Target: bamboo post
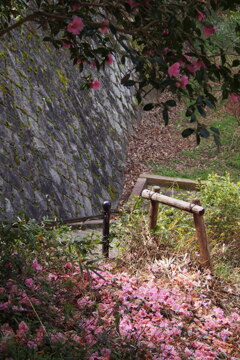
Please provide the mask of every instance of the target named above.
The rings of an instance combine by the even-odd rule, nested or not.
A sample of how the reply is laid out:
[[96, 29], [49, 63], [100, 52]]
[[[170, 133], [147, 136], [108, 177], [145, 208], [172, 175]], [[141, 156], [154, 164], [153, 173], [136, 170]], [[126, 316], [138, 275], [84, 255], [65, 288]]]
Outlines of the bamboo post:
[[102, 247], [102, 253], [104, 257], [108, 258], [109, 256], [109, 232], [110, 220], [110, 216], [111, 202], [109, 201], [104, 201], [103, 205], [103, 228]]
[[[149, 230], [153, 230], [155, 229], [157, 224], [158, 210], [159, 205], [158, 201], [152, 200], [151, 198], [150, 202], [149, 211]], [[160, 187], [158, 186], [154, 186], [152, 191], [156, 193], [159, 193], [160, 191]]]
[[[203, 215], [199, 214], [193, 213], [194, 223], [195, 223], [196, 233], [200, 249], [201, 265], [208, 268], [212, 271], [212, 266], [209, 249], [205, 226], [203, 218]], [[200, 199], [196, 198], [191, 202], [196, 205], [201, 206]]]

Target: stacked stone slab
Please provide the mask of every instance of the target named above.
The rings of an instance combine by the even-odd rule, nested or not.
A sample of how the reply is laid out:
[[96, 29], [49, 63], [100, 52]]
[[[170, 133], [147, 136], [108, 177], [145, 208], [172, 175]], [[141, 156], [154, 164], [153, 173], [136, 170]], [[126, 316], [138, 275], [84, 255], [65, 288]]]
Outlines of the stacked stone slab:
[[102, 87], [98, 90], [80, 90], [82, 82], [78, 67], [73, 65], [69, 59], [67, 49], [56, 50], [49, 45], [43, 43], [36, 33], [23, 33], [19, 31], [10, 36], [5, 36], [0, 43], [0, 220], [12, 220], [24, 214], [32, 218], [40, 219], [47, 217], [69, 218], [83, 216], [94, 215], [101, 211], [101, 203], [105, 200], [111, 200], [115, 208], [122, 190], [125, 159], [129, 132], [139, 117], [130, 89], [120, 85], [120, 81], [124, 74], [124, 69], [115, 61], [113, 65], [107, 66], [104, 73], [93, 72], [93, 77], [100, 80]]

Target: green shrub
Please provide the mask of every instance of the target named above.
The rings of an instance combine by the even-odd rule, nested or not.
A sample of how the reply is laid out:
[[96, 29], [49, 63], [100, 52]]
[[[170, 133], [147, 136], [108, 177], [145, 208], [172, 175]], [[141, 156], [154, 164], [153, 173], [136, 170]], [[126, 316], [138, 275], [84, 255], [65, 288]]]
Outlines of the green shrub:
[[69, 262], [77, 263], [81, 270], [85, 268], [94, 270], [93, 260], [88, 260], [99, 240], [87, 235], [85, 238], [79, 238], [71, 234], [70, 227], [64, 226], [56, 226], [52, 228], [46, 227], [46, 223], [39, 224], [34, 220], [27, 220], [18, 218], [16, 222], [12, 223], [0, 222], [0, 280], [15, 276], [21, 276], [32, 271], [32, 263], [36, 258], [41, 262], [41, 266], [56, 270], [61, 266], [63, 262]]
[[215, 174], [210, 174], [205, 184], [200, 188], [199, 196], [206, 209], [206, 220], [208, 231], [212, 238], [228, 242], [234, 240], [239, 232], [240, 204], [240, 183], [235, 183], [231, 182], [230, 175], [223, 176], [219, 176]]
[[[154, 232], [149, 232], [148, 225], [147, 207], [149, 206], [149, 202], [138, 200], [134, 207], [128, 212], [124, 212], [115, 229], [121, 247], [124, 255], [123, 258], [127, 260], [132, 260], [132, 264], [136, 264], [140, 261], [145, 262], [164, 256], [176, 256], [188, 252], [195, 263], [199, 257], [199, 252], [193, 218], [192, 214], [172, 208], [168, 206], [160, 204], [159, 209], [158, 222]], [[205, 184], [201, 186], [197, 195], [205, 209], [204, 219], [206, 226], [213, 262], [220, 274], [223, 269], [224, 277], [231, 272], [233, 268], [240, 268], [239, 246], [240, 222], [239, 218], [240, 212], [240, 183], [232, 183], [229, 175], [223, 176], [211, 174]], [[190, 192], [179, 192], [177, 197], [190, 202], [196, 195]]]

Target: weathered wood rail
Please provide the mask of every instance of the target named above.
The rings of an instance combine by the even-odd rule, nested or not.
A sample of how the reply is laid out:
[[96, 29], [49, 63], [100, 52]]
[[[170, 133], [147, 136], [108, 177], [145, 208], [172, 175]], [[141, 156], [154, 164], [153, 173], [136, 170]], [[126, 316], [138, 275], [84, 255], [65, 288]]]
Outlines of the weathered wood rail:
[[185, 211], [193, 214], [194, 223], [195, 225], [197, 238], [200, 250], [200, 261], [202, 266], [208, 268], [212, 271], [212, 266], [209, 249], [208, 241], [204, 222], [203, 217], [205, 210], [201, 205], [200, 200], [196, 198], [192, 202], [188, 202], [177, 199], [160, 194], [160, 186], [154, 186], [152, 191], [147, 189], [143, 190], [141, 196], [145, 199], [150, 200], [149, 215], [149, 230], [155, 230], [157, 223], [159, 202], [160, 203]]
[[129, 200], [133, 197], [137, 196], [141, 196], [142, 191], [145, 189], [149, 186], [157, 185], [158, 186], [167, 187], [171, 187], [175, 186], [180, 189], [193, 190], [198, 190], [199, 186], [205, 182], [203, 181], [199, 182], [193, 180], [181, 178], [177, 178], [162, 176], [151, 174], [146, 173], [142, 173], [137, 180], [137, 181], [130, 195]]

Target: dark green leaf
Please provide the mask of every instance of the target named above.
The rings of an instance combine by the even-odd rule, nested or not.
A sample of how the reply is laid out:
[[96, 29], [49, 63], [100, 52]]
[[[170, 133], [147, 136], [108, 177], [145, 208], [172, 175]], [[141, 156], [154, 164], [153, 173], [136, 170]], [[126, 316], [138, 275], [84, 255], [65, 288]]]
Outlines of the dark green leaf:
[[193, 113], [191, 116], [190, 122], [193, 123], [191, 122], [196, 122], [197, 120], [196, 115]]
[[210, 127], [210, 130], [217, 134], [218, 135], [220, 135], [220, 133], [219, 129], [214, 127]]
[[223, 90], [222, 95], [222, 99], [227, 99], [229, 95], [229, 91], [225, 90]]
[[109, 26], [110, 29], [113, 34], [115, 35], [117, 32], [116, 28], [110, 23]]
[[199, 131], [199, 135], [204, 138], [208, 138], [210, 134], [208, 130], [204, 127], [201, 127]]
[[219, 135], [213, 134], [214, 141], [215, 143], [218, 147], [221, 146], [220, 138]]
[[45, 37], [44, 36], [43, 41], [52, 41], [52, 38], [48, 37]]
[[136, 82], [132, 80], [128, 80], [124, 82], [123, 85], [129, 87], [133, 86], [137, 83]]
[[138, 94], [137, 92], [136, 97], [138, 104], [141, 104], [142, 100], [141, 94], [139, 92]]
[[185, 115], [186, 117], [190, 117], [193, 113], [195, 111], [195, 107], [192, 105], [188, 107], [186, 112]]
[[240, 60], [236, 59], [234, 61], [233, 59], [232, 66], [232, 67], [236, 67], [240, 65]]
[[169, 100], [165, 102], [165, 105], [172, 107], [175, 107], [176, 105], [176, 101], [174, 100]]
[[182, 133], [182, 135], [185, 139], [186, 138], [195, 132], [195, 130], [191, 128], [189, 128], [185, 129]]
[[203, 97], [201, 96], [199, 96], [196, 101], [197, 106], [198, 105], [201, 105], [203, 102]]
[[207, 106], [212, 109], [215, 109], [215, 104], [212, 103], [209, 99], [205, 99], [205, 101], [204, 101]]
[[145, 111], [149, 111], [153, 109], [154, 108], [154, 104], [153, 103], [149, 103], [147, 104], [143, 107], [144, 112]]
[[198, 105], [197, 108], [197, 109], [199, 113], [202, 117], [206, 117], [206, 113], [203, 107]]
[[240, 54], [240, 47], [235, 47], [236, 52], [239, 54]]
[[198, 133], [196, 133], [196, 139], [197, 145], [199, 145], [201, 141], [201, 139]]
[[128, 74], [126, 74], [121, 80], [121, 84], [123, 84], [127, 81], [128, 81], [130, 77], [130, 73]]
[[164, 108], [162, 112], [165, 126], [167, 126], [169, 122], [169, 120], [168, 109], [166, 108]]
[[216, 10], [217, 9], [216, 2], [215, 0], [210, 0], [210, 3], [213, 10]]

